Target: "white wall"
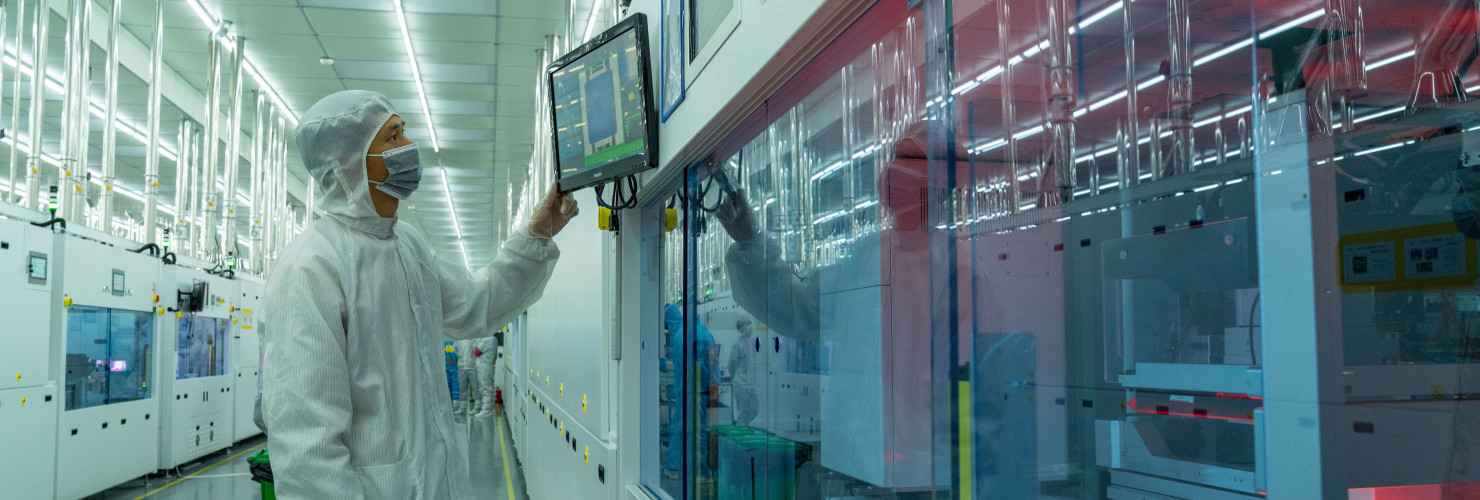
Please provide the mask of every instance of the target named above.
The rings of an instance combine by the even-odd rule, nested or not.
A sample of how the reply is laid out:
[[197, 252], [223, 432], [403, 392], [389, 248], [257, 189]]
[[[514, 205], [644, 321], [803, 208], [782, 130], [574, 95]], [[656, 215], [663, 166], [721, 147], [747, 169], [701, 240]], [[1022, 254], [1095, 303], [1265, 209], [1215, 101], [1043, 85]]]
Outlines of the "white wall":
[[[608, 262], [612, 236], [596, 229], [597, 206], [592, 189], [575, 193], [582, 212], [555, 240], [562, 254], [542, 299], [528, 310], [528, 320], [521, 343], [524, 357], [524, 373], [517, 373], [525, 392], [505, 397], [523, 397], [524, 429], [514, 433], [531, 498], [615, 498], [613, 450], [615, 446], [607, 408], [613, 404], [612, 389], [608, 384], [617, 368], [611, 356], [607, 276], [612, 267]], [[608, 476], [604, 485], [598, 478], [597, 467], [605, 467]], [[529, 400], [529, 389], [548, 412], [542, 411], [539, 404]], [[566, 432], [576, 443], [574, 451]], [[590, 461], [585, 457], [589, 447]]]

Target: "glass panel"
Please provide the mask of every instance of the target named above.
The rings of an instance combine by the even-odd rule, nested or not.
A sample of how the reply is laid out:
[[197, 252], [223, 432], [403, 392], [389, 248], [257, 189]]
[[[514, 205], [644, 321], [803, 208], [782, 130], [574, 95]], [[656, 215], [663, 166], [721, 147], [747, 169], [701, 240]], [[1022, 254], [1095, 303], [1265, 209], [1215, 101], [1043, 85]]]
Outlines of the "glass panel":
[[[658, 260], [661, 301], [661, 333], [655, 341], [659, 346], [656, 363], [658, 391], [657, 416], [658, 428], [646, 435], [657, 437], [658, 444], [647, 449], [656, 450], [655, 454], [644, 454], [645, 460], [657, 460], [658, 466], [644, 469], [662, 471], [660, 476], [643, 479], [658, 494], [674, 499], [685, 499], [683, 482], [679, 481], [685, 471], [685, 403], [688, 399], [683, 391], [685, 358], [683, 354], [684, 336], [682, 308], [683, 286], [683, 240], [681, 230], [662, 232], [653, 242]], [[670, 207], [677, 203], [677, 195], [669, 200]]]
[[930, 260], [919, 195], [926, 189], [919, 70], [923, 62], [919, 14], [900, 3], [879, 3], [851, 29], [814, 59], [813, 65], [784, 87], [706, 162], [690, 169], [688, 214], [693, 223], [687, 243], [692, 251], [691, 286], [697, 291], [695, 328], [714, 337], [714, 350], [698, 345], [689, 355], [699, 361], [717, 351], [720, 358], [755, 365], [752, 374], [726, 365], [716, 387], [705, 387], [701, 375], [690, 394], [709, 405], [697, 412], [695, 498], [818, 498], [926, 495], [945, 486], [932, 477], [929, 296]]
[[178, 334], [176, 376], [176, 380], [224, 375], [226, 367], [225, 360], [227, 327], [229, 320], [192, 314], [188, 314], [178, 319]]
[[67, 309], [67, 348], [65, 385], [66, 389], [66, 409], [71, 410], [150, 398], [149, 378], [153, 331], [153, 315], [146, 312], [132, 311], [86, 306], [72, 306]]

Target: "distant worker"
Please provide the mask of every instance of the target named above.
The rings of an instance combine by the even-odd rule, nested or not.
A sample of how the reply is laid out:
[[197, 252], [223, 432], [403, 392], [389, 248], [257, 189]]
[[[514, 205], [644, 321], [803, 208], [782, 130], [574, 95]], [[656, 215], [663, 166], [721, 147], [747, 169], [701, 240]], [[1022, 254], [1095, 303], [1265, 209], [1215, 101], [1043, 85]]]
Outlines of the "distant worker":
[[[680, 303], [673, 303], [665, 306], [663, 320], [664, 326], [669, 335], [671, 361], [674, 365], [674, 381], [670, 391], [669, 424], [668, 446], [664, 461], [664, 474], [674, 479], [682, 469], [684, 426], [683, 410], [678, 402], [684, 402], [698, 408], [696, 432], [689, 435], [696, 436], [700, 451], [701, 476], [711, 475], [708, 466], [708, 410], [716, 381], [713, 351], [715, 340], [712, 334], [702, 322], [696, 320], [693, 348], [686, 353], [693, 353], [694, 365], [685, 365], [686, 350], [684, 343], [684, 314]], [[685, 366], [697, 377], [697, 400], [691, 400], [678, 392], [683, 385]]]
[[305, 113], [294, 135], [309, 177], [316, 183], [317, 205], [323, 213], [286, 247], [269, 279], [265, 295], [263, 398], [278, 499], [440, 499], [473, 497], [465, 442], [456, 430], [449, 406], [450, 392], [443, 375], [444, 340], [486, 335], [507, 324], [541, 297], [560, 252], [551, 239], [578, 213], [574, 200], [552, 189], [532, 212], [527, 226], [513, 231], [491, 264], [474, 272], [439, 258], [422, 234], [396, 218], [398, 205], [416, 189], [423, 174], [417, 146], [405, 136], [405, 124], [384, 95], [367, 91], [341, 91], [319, 101]]
[[489, 417], [494, 415], [494, 373], [494, 365], [496, 361], [497, 341], [494, 337], [484, 337], [475, 340], [473, 354], [475, 358], [474, 365], [476, 372], [477, 385], [479, 390], [478, 399], [481, 403], [479, 412], [473, 417]]
[[729, 356], [726, 369], [731, 375], [731, 397], [733, 402], [735, 423], [739, 425], [748, 425], [759, 413], [759, 400], [754, 379], [756, 344], [755, 329], [752, 321], [748, 318], [742, 317], [736, 321], [736, 328], [739, 333], [739, 337]]
[[477, 376], [474, 362], [473, 347], [477, 339], [463, 339], [455, 342], [456, 350], [458, 357], [458, 377], [460, 392], [459, 404], [454, 413], [472, 415], [478, 412]]
[[445, 368], [451, 399], [454, 404], [454, 412], [456, 409], [456, 403], [459, 397], [460, 388], [458, 378], [458, 359], [453, 342], [445, 342]]

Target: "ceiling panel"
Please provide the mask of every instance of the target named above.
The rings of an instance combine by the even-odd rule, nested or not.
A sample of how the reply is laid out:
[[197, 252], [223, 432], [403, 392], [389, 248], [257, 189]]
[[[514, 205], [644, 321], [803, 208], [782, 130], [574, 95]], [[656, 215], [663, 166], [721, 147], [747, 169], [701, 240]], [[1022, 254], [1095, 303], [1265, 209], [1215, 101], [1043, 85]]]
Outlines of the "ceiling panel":
[[337, 36], [323, 36], [319, 38], [327, 55], [338, 60], [361, 60], [391, 62], [406, 66], [406, 53], [404, 43], [398, 38], [343, 37]]
[[404, 62], [387, 62], [359, 60], [337, 59], [332, 66], [333, 70], [339, 78], [348, 79], [383, 80], [392, 80], [410, 82], [414, 81], [410, 65]]
[[492, 101], [499, 90], [495, 85], [484, 83], [466, 83], [428, 82], [426, 85], [429, 96], [441, 99], [451, 100], [484, 101]]
[[[215, 16], [232, 22], [232, 29], [249, 37], [268, 35], [310, 35], [314, 34], [301, 9], [294, 6], [287, 7], [263, 5], [255, 2], [249, 3], [228, 2], [223, 4], [217, 3], [215, 9], [210, 9]], [[201, 24], [197, 19], [196, 25]]]
[[[497, 30], [502, 27], [497, 17], [489, 15], [485, 16], [478, 16], [443, 14], [407, 13], [407, 24], [414, 44], [421, 40], [439, 40], [473, 42], [492, 43], [498, 41]], [[514, 23], [501, 23], [507, 25]]]
[[419, 40], [414, 43], [414, 48], [420, 59], [442, 63], [494, 66], [498, 52], [498, 46], [493, 43], [478, 43], [461, 41]]
[[316, 37], [303, 35], [273, 35], [269, 36], [246, 36], [245, 44], [249, 53], [256, 52], [282, 57], [317, 58], [324, 55]]
[[366, 37], [400, 39], [399, 25], [393, 13], [366, 10], [311, 8], [306, 7], [304, 10], [313, 29], [319, 36]]
[[561, 21], [567, 18], [566, 9], [566, 2], [534, 1], [507, 1], [500, 3], [501, 10], [500, 14], [506, 19], [513, 18], [534, 18]]

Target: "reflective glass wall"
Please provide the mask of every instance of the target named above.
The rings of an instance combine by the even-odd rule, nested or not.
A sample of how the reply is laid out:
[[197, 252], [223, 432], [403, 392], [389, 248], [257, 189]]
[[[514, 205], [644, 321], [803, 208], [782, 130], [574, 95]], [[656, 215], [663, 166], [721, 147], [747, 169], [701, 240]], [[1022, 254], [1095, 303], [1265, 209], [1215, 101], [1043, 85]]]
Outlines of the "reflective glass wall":
[[1480, 110], [1468, 96], [1480, 88], [1480, 10], [1470, 1], [1366, 2], [1347, 0], [1234, 3], [1192, 0], [923, 0], [878, 2], [688, 173], [676, 197], [682, 212], [682, 257], [665, 254], [663, 272], [684, 333], [687, 374], [671, 386], [687, 397], [684, 467], [666, 492], [673, 498], [1480, 498], [1479, 332], [1469, 326], [1480, 308]]
[[178, 318], [177, 342], [176, 379], [180, 380], [193, 378], [226, 375], [226, 342], [229, 320], [221, 318], [208, 317], [192, 313]]

